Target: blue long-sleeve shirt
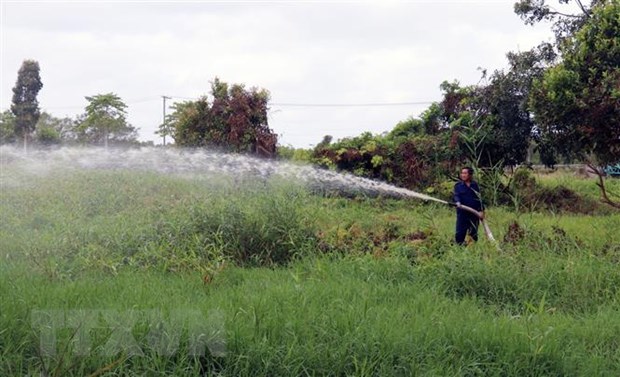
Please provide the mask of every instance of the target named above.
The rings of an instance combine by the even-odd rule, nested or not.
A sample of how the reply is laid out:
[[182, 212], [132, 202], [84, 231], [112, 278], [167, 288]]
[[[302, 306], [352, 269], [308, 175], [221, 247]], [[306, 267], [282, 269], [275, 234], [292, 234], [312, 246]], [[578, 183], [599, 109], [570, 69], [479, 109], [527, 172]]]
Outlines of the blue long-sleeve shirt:
[[480, 195], [480, 190], [478, 185], [475, 181], [471, 181], [468, 187], [465, 182], [461, 181], [455, 184], [454, 189], [454, 202], [470, 207], [475, 210], [480, 211], [485, 210], [481, 200]]

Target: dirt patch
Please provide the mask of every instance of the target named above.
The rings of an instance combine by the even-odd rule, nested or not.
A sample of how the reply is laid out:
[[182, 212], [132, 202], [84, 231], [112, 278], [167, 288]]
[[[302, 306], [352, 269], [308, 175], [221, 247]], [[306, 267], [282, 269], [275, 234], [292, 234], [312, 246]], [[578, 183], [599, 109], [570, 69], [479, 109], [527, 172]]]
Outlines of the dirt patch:
[[409, 241], [413, 241], [424, 240], [428, 238], [429, 236], [430, 235], [426, 232], [420, 230], [406, 235], [405, 239]]
[[503, 242], [508, 243], [515, 244], [521, 241], [525, 236], [525, 231], [515, 220], [509, 224], [507, 232], [504, 237]]

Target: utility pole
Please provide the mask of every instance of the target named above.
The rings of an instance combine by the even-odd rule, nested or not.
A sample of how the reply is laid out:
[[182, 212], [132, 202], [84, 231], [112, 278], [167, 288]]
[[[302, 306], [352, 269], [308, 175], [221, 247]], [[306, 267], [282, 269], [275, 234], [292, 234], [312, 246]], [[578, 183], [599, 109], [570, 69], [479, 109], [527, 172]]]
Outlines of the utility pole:
[[162, 127], [164, 132], [163, 133], [163, 144], [165, 147], [166, 143], [166, 135], [168, 131], [168, 129], [166, 123], [166, 99], [171, 99], [171, 97], [168, 97], [164, 95], [162, 95], [163, 103], [163, 120]]

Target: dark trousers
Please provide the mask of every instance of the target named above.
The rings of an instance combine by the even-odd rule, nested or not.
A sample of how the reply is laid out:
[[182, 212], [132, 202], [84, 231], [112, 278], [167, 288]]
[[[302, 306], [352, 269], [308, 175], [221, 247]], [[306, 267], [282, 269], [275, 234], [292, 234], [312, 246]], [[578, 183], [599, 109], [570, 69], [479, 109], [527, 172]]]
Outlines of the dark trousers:
[[479, 222], [479, 218], [475, 215], [468, 212], [462, 212], [458, 211], [457, 214], [456, 229], [455, 240], [457, 244], [462, 245], [464, 244], [467, 233], [471, 236], [474, 241], [478, 241], [478, 234], [477, 234]]

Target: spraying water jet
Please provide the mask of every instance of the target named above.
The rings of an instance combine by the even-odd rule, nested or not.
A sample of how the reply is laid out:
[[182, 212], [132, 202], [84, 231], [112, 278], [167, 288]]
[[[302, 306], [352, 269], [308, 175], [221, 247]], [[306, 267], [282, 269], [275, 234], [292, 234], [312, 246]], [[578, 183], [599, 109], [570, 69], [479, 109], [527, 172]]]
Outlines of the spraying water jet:
[[[52, 174], [56, 171], [87, 169], [100, 170], [122, 170], [149, 171], [178, 176], [198, 175], [208, 179], [218, 174], [225, 174], [234, 178], [245, 176], [265, 181], [274, 175], [306, 184], [309, 188], [319, 192], [335, 192], [353, 195], [383, 196], [397, 198], [413, 198], [453, 206], [457, 204], [414, 191], [346, 173], [342, 173], [294, 163], [261, 159], [235, 154], [222, 154], [203, 149], [186, 149], [147, 147], [124, 149], [107, 149], [99, 147], [63, 147], [45, 150], [32, 150], [27, 154], [12, 146], [0, 146], [0, 181], [3, 186], [25, 184], [24, 180], [11, 175], [18, 171], [39, 175]], [[487, 238], [493, 242], [495, 241], [490, 229], [478, 211], [466, 206], [460, 206], [461, 209], [471, 212], [480, 218]], [[15, 168], [7, 169], [10, 165]]]

